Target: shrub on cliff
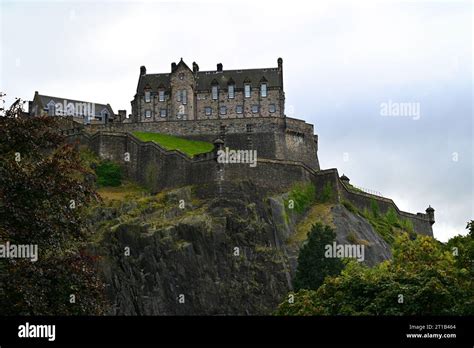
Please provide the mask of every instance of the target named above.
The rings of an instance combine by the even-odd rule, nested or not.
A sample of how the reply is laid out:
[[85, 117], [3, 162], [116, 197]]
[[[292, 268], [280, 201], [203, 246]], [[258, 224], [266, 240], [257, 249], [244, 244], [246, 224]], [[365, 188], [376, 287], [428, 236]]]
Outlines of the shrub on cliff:
[[344, 266], [340, 258], [329, 258], [325, 257], [325, 247], [332, 244], [336, 237], [335, 233], [331, 227], [317, 223], [312, 228], [309, 234], [307, 243], [301, 248], [298, 258], [298, 264], [294, 281], [294, 287], [296, 290], [303, 289], [317, 289], [323, 282], [326, 276], [338, 275]]
[[111, 161], [101, 161], [97, 166], [95, 170], [97, 177], [97, 182], [99, 186], [109, 186], [116, 187], [121, 185], [122, 179], [122, 170], [120, 166], [116, 163]]

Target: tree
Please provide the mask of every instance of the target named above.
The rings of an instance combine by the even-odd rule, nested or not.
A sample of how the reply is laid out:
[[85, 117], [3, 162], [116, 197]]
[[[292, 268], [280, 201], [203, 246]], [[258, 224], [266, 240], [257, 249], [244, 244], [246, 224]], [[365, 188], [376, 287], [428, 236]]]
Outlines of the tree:
[[[28, 259], [0, 259], [0, 312], [5, 315], [94, 314], [103, 313], [105, 307], [104, 285], [97, 275], [97, 258], [86, 251], [90, 233], [84, 226], [84, 212], [87, 205], [97, 199], [91, 182], [85, 179], [85, 174], [90, 174], [90, 170], [83, 168], [78, 153], [72, 146], [65, 144], [64, 139], [58, 132], [59, 126], [53, 117], [27, 117], [20, 110], [9, 108], [17, 112], [7, 112], [5, 117], [0, 117], [0, 244], [38, 245], [38, 261], [34, 262]], [[72, 301], [72, 294], [77, 301]]]
[[372, 268], [363, 265], [354, 261], [349, 262], [339, 276], [326, 278], [323, 284], [316, 290], [295, 293], [294, 303], [282, 302], [276, 314], [283, 315], [369, 315], [474, 315], [474, 285], [472, 275], [464, 268], [457, 267], [455, 258], [451, 252], [445, 250], [445, 247], [431, 237], [419, 236], [412, 241], [406, 233], [396, 238], [393, 248], [393, 260], [383, 262]]
[[294, 286], [295, 290], [304, 289], [316, 289], [323, 283], [325, 276], [338, 275], [344, 266], [341, 260], [337, 258], [327, 258], [325, 255], [325, 249], [326, 245], [331, 245], [335, 239], [336, 235], [331, 227], [317, 223], [312, 228], [309, 234], [307, 243], [301, 248], [298, 258], [298, 264], [294, 281]]

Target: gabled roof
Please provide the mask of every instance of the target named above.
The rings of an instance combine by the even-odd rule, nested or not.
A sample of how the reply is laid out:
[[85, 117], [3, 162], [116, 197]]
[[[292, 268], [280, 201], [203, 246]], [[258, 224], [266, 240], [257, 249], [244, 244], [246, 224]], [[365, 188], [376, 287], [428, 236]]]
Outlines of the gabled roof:
[[[218, 84], [221, 88], [227, 88], [228, 82], [233, 82], [237, 88], [243, 88], [244, 83], [249, 83], [254, 88], [258, 88], [262, 82], [267, 83], [269, 88], [276, 87], [282, 87], [281, 71], [276, 68], [263, 68], [259, 69], [226, 70], [222, 71], [200, 71], [195, 74], [196, 78], [196, 91], [209, 90], [214, 82]], [[137, 89], [137, 92], [142, 92], [146, 86], [156, 91], [159, 87], [169, 89], [170, 85], [170, 73], [164, 73], [162, 74], [148, 74], [141, 76]], [[181, 61], [178, 65], [183, 64], [187, 67], [185, 63]]]
[[63, 104], [65, 100], [69, 103], [85, 103], [94, 104], [95, 108], [95, 113], [98, 117], [105, 108], [108, 112], [110, 117], [113, 117], [115, 114], [110, 104], [104, 104], [77, 100], [68, 98], [57, 97], [38, 94], [35, 94], [35, 97], [39, 98], [39, 100], [43, 107], [47, 105], [52, 101], [55, 103], [59, 103]]

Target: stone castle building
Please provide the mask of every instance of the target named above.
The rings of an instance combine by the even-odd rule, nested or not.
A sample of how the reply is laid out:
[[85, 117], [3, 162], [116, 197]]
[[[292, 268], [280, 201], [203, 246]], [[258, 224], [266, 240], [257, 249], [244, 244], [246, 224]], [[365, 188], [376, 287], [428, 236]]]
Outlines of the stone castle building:
[[51, 116], [71, 116], [75, 122], [87, 124], [105, 124], [109, 122], [113, 122], [115, 117], [114, 112], [110, 104], [106, 104], [75, 100], [75, 99], [44, 95], [36, 91], [34, 95], [33, 100], [29, 102], [29, 114], [32, 116], [42, 116], [46, 115]]
[[269, 117], [284, 117], [283, 62], [279, 57], [277, 67], [256, 69], [225, 70], [220, 62], [215, 71], [200, 71], [197, 63], [193, 62], [192, 71], [182, 59], [178, 64], [172, 62], [170, 73], [148, 74], [144, 65], [140, 69], [140, 74], [135, 97], [132, 102], [132, 122], [147, 122], [177, 120], [194, 120]]
[[[391, 199], [354, 189], [345, 175], [340, 178], [336, 168], [321, 170], [318, 158], [318, 139], [313, 126], [300, 119], [286, 117], [285, 112], [285, 94], [283, 86], [283, 60], [278, 58], [277, 67], [256, 69], [224, 70], [222, 64], [217, 64], [216, 71], [201, 71], [195, 62], [191, 70], [181, 58], [179, 64], [173, 63], [169, 73], [147, 74], [145, 66], [141, 68], [130, 117], [126, 117], [126, 110], [121, 110], [108, 122], [84, 125], [64, 130], [70, 141], [86, 145], [103, 158], [107, 158], [121, 163], [127, 176], [154, 192], [189, 185], [220, 195], [226, 192], [226, 185], [249, 181], [269, 192], [287, 192], [297, 182], [312, 182], [318, 194], [331, 187], [333, 203], [349, 202], [361, 210], [370, 209], [375, 201], [383, 214], [394, 208], [400, 219], [410, 220], [416, 233], [432, 235], [432, 225], [434, 221], [434, 210], [430, 207], [423, 213], [414, 214], [401, 211]], [[138, 131], [165, 134], [213, 143], [214, 151], [190, 157], [177, 150], [168, 150], [156, 143], [140, 141], [133, 133]], [[224, 148], [257, 151], [258, 165], [251, 167], [245, 163], [225, 164], [217, 162], [217, 151]], [[129, 161], [123, 161], [126, 153]]]

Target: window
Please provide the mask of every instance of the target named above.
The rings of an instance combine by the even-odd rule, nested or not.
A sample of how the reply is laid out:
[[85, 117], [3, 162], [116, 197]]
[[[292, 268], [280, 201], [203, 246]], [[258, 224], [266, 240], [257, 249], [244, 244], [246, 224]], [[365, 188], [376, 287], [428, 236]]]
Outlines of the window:
[[205, 107], [205, 114], [206, 116], [210, 116], [212, 113], [212, 108], [210, 107]]
[[258, 113], [259, 111], [259, 106], [257, 105], [252, 105], [252, 113]]
[[241, 105], [237, 105], [236, 108], [236, 113], [238, 114], [242, 114], [243, 112], [243, 106]]
[[150, 118], [151, 116], [151, 110], [145, 110], [145, 116], [146, 118]]
[[244, 89], [245, 94], [245, 98], [250, 98], [251, 95], [251, 91], [250, 84], [245, 84]]
[[51, 100], [47, 105], [47, 106], [46, 110], [48, 111], [48, 115], [50, 116], [54, 116], [56, 115], [55, 104], [53, 100]]
[[235, 97], [235, 86], [233, 85], [229, 85], [228, 88], [228, 98], [230, 99], [234, 99]]
[[149, 91], [145, 91], [145, 102], [150, 102], [151, 100], [151, 92]]
[[252, 125], [251, 124], [247, 124], [246, 126], [246, 130], [248, 133], [252, 132]]
[[162, 117], [166, 117], [167, 115], [167, 109], [160, 109], [160, 116]]
[[276, 108], [275, 104], [270, 104], [269, 107], [269, 111], [270, 113], [274, 113], [276, 112]]
[[177, 101], [182, 103], [183, 105], [187, 104], [187, 90], [181, 90], [177, 92]]
[[165, 101], [165, 92], [164, 90], [160, 90], [159, 93], [159, 101], [161, 102]]
[[225, 115], [227, 112], [227, 107], [225, 106], [221, 106], [220, 109], [220, 113], [221, 115]]
[[212, 86], [212, 98], [213, 100], [217, 100], [218, 98], [218, 86]]
[[268, 84], [265, 83], [261, 84], [261, 88], [260, 91], [261, 97], [267, 97], [267, 85]]

